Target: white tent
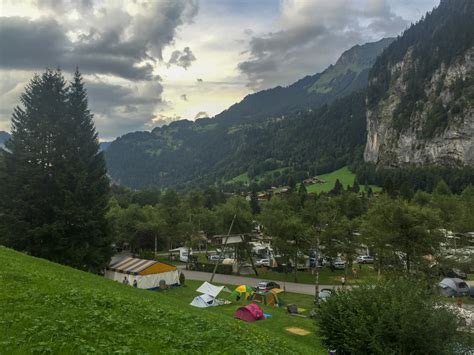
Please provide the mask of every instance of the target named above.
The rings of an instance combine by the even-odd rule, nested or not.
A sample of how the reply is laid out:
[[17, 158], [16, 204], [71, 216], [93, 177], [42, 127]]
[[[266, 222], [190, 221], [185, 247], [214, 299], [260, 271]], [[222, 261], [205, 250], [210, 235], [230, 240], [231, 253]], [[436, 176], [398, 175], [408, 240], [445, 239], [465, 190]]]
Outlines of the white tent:
[[200, 308], [205, 308], [213, 306], [218, 306], [223, 304], [223, 302], [214, 298], [224, 289], [224, 285], [219, 287], [211, 284], [205, 281], [196, 291], [203, 294], [199, 296], [196, 296], [190, 304], [191, 305]]
[[174, 285], [179, 285], [179, 274], [176, 266], [156, 261], [157, 260], [147, 260], [128, 257], [124, 257], [114, 259], [106, 270], [104, 276], [118, 282], [124, 282], [125, 279], [131, 287], [136, 279], [138, 288], [154, 290], [159, 288], [161, 279], [169, 286]]
[[439, 283], [439, 287], [441, 288], [441, 293], [446, 296], [450, 297], [466, 295], [469, 293], [469, 287], [466, 282], [465, 283], [462, 279], [456, 278], [445, 278]]
[[217, 297], [220, 292], [224, 289], [224, 286], [215, 286], [207, 282], [204, 282], [197, 290], [197, 292], [201, 292], [200, 293], [209, 295], [215, 298], [216, 297]]
[[205, 308], [214, 306], [218, 306], [224, 303], [221, 302], [223, 301], [218, 300], [211, 296], [207, 294], [203, 294], [199, 296], [196, 296], [190, 304], [191, 305], [195, 307], [201, 308]]

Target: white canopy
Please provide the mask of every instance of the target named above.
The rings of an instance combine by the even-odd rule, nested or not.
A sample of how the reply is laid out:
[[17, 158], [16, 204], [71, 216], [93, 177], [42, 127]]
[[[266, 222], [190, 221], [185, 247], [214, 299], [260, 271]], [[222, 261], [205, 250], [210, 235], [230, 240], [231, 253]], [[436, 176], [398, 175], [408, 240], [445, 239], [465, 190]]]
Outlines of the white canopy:
[[209, 295], [213, 297], [213, 298], [217, 297], [220, 292], [224, 289], [224, 286], [220, 286], [220, 287], [213, 285], [207, 282], [204, 282], [197, 290], [197, 292], [199, 292], [205, 295]]

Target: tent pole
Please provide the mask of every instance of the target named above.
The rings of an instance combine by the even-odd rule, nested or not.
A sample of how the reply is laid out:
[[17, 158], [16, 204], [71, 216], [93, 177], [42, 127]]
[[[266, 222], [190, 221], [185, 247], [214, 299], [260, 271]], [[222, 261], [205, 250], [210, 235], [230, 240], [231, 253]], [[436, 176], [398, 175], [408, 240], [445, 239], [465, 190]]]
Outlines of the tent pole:
[[[221, 254], [218, 256], [221, 256], [223, 255], [232, 229], [236, 216], [237, 215], [234, 215], [229, 229], [223, 246], [221, 250]], [[213, 280], [217, 269], [218, 263], [220, 260], [220, 257], [219, 258], [218, 260], [216, 260], [214, 268], [210, 281], [211, 284]]]

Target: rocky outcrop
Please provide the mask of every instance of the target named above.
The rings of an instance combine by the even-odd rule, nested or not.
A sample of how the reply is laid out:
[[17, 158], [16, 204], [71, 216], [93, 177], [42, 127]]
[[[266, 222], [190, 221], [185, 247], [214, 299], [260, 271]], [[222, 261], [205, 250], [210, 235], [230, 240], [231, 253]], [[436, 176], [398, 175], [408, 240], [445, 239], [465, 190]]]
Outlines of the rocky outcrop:
[[[470, 47], [464, 54], [452, 59], [449, 65], [441, 64], [426, 82], [422, 83], [425, 95], [423, 99], [416, 102], [416, 109], [409, 118], [409, 123], [401, 129], [394, 124], [402, 97], [407, 94], [407, 89], [411, 74], [417, 65], [417, 61], [412, 58], [412, 50], [408, 50], [402, 60], [389, 67], [391, 80], [387, 91], [382, 100], [367, 110], [367, 141], [363, 158], [368, 162], [372, 162], [384, 167], [398, 167], [406, 165], [467, 165], [474, 166], [474, 105], [473, 98], [474, 48]], [[427, 135], [427, 127], [433, 126], [434, 113], [437, 109], [437, 105], [445, 114], [444, 123], [432, 128]], [[463, 79], [463, 88], [461, 94], [455, 87]]]

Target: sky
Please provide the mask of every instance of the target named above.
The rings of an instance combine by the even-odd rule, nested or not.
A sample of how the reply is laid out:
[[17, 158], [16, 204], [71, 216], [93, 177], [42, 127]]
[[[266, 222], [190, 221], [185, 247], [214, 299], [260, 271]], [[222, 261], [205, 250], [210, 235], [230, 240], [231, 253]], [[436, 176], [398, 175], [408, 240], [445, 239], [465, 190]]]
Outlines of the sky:
[[76, 67], [83, 73], [88, 93], [90, 107], [101, 140], [110, 140], [129, 132], [154, 128], [178, 119], [194, 119], [207, 116], [212, 117], [253, 92], [280, 85], [285, 86], [305, 76], [320, 72], [336, 61], [341, 53], [353, 46], [397, 35], [437, 5], [437, 0], [129, 0], [0, 0], [0, 130], [10, 131], [12, 109], [19, 104], [19, 97], [35, 73], [40, 73], [47, 68], [61, 68], [68, 80]]

